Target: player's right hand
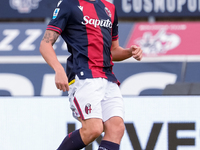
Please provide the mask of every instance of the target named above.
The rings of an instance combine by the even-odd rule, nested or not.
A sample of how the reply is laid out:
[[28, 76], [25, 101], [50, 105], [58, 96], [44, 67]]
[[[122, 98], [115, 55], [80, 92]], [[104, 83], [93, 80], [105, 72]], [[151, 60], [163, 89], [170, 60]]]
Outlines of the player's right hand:
[[69, 91], [69, 88], [68, 79], [66, 75], [65, 71], [57, 71], [55, 74], [55, 81], [56, 87], [64, 92]]

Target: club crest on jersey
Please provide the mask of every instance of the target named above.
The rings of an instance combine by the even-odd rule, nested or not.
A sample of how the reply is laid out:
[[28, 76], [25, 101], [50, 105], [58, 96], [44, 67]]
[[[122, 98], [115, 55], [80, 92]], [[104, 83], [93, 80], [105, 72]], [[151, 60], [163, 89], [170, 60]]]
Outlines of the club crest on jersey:
[[106, 7], [105, 6], [105, 11], [107, 15], [111, 18], [112, 16], [111, 11]]
[[92, 110], [91, 106], [92, 105], [88, 103], [88, 104], [85, 105], [85, 110], [86, 114], [90, 114]]
[[11, 8], [16, 9], [17, 9], [19, 13], [30, 13], [33, 9], [37, 9], [39, 6], [39, 2], [42, 0], [9, 0], [9, 1]]
[[53, 18], [54, 20], [57, 16], [60, 10], [60, 8], [56, 8], [54, 11], [52, 20]]

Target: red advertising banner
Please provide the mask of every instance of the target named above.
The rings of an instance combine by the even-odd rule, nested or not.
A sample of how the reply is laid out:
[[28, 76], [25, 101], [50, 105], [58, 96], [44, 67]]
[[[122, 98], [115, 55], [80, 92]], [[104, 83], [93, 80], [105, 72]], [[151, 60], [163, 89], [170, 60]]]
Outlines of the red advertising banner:
[[171, 55], [200, 55], [200, 22], [167, 22], [163, 23], [136, 23], [130, 35], [128, 36], [130, 37], [128, 41], [126, 46], [129, 47], [134, 44], [139, 45], [143, 50], [144, 56], [150, 56]]

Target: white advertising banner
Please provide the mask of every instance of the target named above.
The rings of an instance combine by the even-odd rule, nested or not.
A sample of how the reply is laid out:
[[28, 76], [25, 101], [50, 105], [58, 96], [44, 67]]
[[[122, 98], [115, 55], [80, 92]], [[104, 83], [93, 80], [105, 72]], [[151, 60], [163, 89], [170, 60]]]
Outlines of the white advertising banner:
[[[125, 120], [126, 130], [120, 146], [120, 150], [199, 150], [200, 148], [200, 108], [199, 110], [200, 102], [200, 97], [194, 96], [185, 96], [178, 97], [159, 96], [155, 97], [124, 97], [125, 103]], [[67, 97], [0, 97], [0, 150], [55, 150], [69, 131], [80, 128], [81, 124], [72, 117]], [[98, 150], [99, 139], [87, 147], [86, 150]]]

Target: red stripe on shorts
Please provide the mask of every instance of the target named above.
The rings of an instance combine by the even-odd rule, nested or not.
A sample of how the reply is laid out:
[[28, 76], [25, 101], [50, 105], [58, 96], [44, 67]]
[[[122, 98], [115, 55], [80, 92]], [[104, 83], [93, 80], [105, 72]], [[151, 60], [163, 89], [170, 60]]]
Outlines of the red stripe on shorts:
[[74, 102], [78, 111], [81, 118], [83, 121], [85, 119], [82, 112], [79, 104], [75, 96], [74, 98]]

